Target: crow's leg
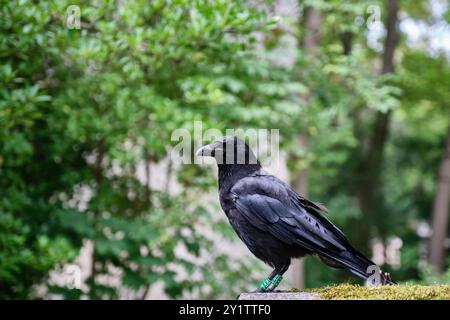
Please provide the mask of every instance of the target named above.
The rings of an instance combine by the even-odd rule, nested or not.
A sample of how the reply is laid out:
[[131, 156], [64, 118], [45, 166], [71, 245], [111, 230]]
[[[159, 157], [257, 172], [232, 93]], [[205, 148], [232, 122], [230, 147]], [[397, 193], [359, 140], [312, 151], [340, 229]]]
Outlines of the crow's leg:
[[263, 280], [256, 292], [270, 292], [274, 290], [279, 284], [283, 278], [283, 274], [288, 270], [290, 263], [290, 261], [280, 267], [276, 267], [268, 277]]
[[271, 284], [274, 277], [278, 274], [278, 270], [276, 269], [274, 269], [271, 274], [262, 281], [258, 288], [255, 292], [267, 292]]
[[283, 279], [283, 275], [288, 269], [290, 265], [290, 260], [288, 263], [279, 268], [276, 268], [275, 270], [276, 274], [272, 279], [267, 291], [273, 291], [279, 284], [282, 280]]

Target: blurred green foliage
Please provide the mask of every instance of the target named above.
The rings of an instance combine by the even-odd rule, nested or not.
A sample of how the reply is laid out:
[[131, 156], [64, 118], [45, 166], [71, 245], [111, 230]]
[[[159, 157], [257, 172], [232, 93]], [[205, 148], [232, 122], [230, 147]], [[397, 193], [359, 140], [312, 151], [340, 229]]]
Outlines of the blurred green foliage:
[[[154, 190], [138, 181], [135, 172], [141, 162], [157, 162], [167, 156], [170, 149], [170, 134], [174, 129], [187, 126], [196, 118], [211, 126], [239, 121], [238, 113], [246, 108], [250, 111], [271, 98], [261, 92], [260, 86], [273, 81], [268, 64], [254, 59], [251, 31], [269, 28], [271, 22], [245, 3], [231, 3], [227, 1], [140, 1], [129, 3], [110, 1], [95, 5], [88, 2], [56, 2], [2, 1], [1, 19], [0, 162], [1, 271], [0, 291], [3, 298], [30, 297], [32, 285], [39, 283], [54, 266], [72, 260], [85, 239], [93, 241], [95, 265], [87, 282], [89, 298], [118, 297], [117, 290], [99, 283], [93, 278], [108, 273], [111, 266], [120, 268], [122, 285], [137, 291], [162, 281], [169, 297], [179, 297], [183, 290], [198, 290], [206, 296], [231, 296], [232, 292], [223, 290], [225, 283], [235, 283], [229, 279], [246, 268], [241, 262], [231, 267], [227, 258], [211, 252], [212, 266], [195, 263], [202, 250], [212, 251], [212, 241], [197, 230], [213, 223], [197, 197], [198, 189], [192, 187], [198, 173], [198, 167], [188, 167], [178, 181], [183, 185], [182, 193], [172, 197], [167, 190]], [[77, 3], [82, 9], [82, 29], [69, 29], [66, 25], [66, 7]], [[80, 209], [79, 193], [87, 189], [91, 194], [84, 209]], [[177, 256], [174, 250], [181, 244], [192, 257], [191, 261]], [[177, 278], [176, 267], [181, 267], [186, 275], [182, 281]], [[192, 280], [190, 275], [200, 273], [198, 280]], [[120, 174], [113, 172], [114, 165], [120, 167]], [[248, 122], [259, 120], [249, 115]], [[220, 275], [212, 270], [225, 270]], [[202, 278], [208, 279], [206, 287]]]
[[[144, 165], [147, 176], [152, 176], [147, 163], [157, 163], [167, 158], [172, 146], [171, 133], [178, 128], [193, 130], [194, 120], [203, 121], [204, 128], [281, 128], [283, 150], [298, 156], [288, 164], [292, 173], [307, 167], [310, 171], [310, 198], [327, 204], [332, 219], [352, 238], [360, 230], [350, 229], [350, 221], [364, 216], [355, 197], [353, 177], [362, 174], [355, 161], [371, 129], [370, 124], [377, 111], [392, 111], [391, 136], [386, 147], [382, 180], [382, 200], [377, 223], [365, 237], [374, 236], [385, 239], [395, 235], [404, 239], [401, 268], [393, 273], [398, 281], [426, 278], [418, 266], [420, 241], [413, 227], [415, 219], [429, 219], [437, 169], [444, 148], [449, 120], [450, 69], [447, 58], [410, 48], [402, 39], [397, 48], [396, 74], [381, 76], [373, 69], [381, 54], [368, 44], [366, 30], [354, 23], [357, 16], [367, 17], [366, 7], [371, 4], [383, 5], [383, 1], [306, 1], [323, 12], [322, 37], [317, 61], [309, 62], [299, 44], [293, 68], [281, 67], [271, 56], [289, 35], [301, 39], [304, 34], [304, 24], [293, 21], [293, 32], [282, 29], [273, 16], [245, 1], [208, 0], [138, 1], [107, 1], [94, 4], [88, 1], [1, 1], [0, 8], [0, 298], [33, 298], [35, 286], [47, 281], [49, 271], [74, 259], [87, 240], [93, 244], [94, 266], [82, 292], [50, 285], [50, 291], [71, 298], [118, 298], [120, 289], [97, 280], [119, 269], [120, 284], [143, 297], [150, 287], [160, 282], [171, 299], [192, 294], [201, 297], [233, 297], [242, 290], [254, 287], [255, 260], [232, 258], [216, 251], [214, 241], [204, 230], [211, 226], [224, 239], [234, 239], [224, 221], [215, 219], [199, 195], [215, 187], [212, 175], [200, 166], [188, 165], [175, 172], [182, 191], [175, 193], [164, 187], [153, 189], [136, 177], [137, 167]], [[308, 258], [306, 264], [307, 286], [317, 286], [345, 279], [349, 275], [327, 268]], [[80, 5], [82, 29], [69, 29], [66, 24], [66, 10], [69, 5]], [[354, 33], [352, 52], [344, 54], [341, 47], [340, 32]], [[413, 18], [422, 18], [421, 1], [400, 8]], [[310, 149], [300, 150], [297, 139], [299, 132], [308, 132]], [[182, 258], [176, 250], [186, 251]]]

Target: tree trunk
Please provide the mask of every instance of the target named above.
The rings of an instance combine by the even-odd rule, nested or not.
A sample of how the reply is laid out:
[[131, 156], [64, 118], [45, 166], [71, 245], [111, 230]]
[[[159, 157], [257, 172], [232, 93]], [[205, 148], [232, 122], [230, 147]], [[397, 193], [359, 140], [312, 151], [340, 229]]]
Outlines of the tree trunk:
[[394, 72], [394, 53], [395, 49], [398, 39], [398, 32], [397, 28], [398, 20], [398, 0], [388, 0], [388, 18], [386, 24], [387, 34], [385, 40], [383, 56], [383, 61], [382, 74]]
[[445, 249], [444, 244], [447, 237], [447, 231], [449, 218], [450, 196], [450, 132], [449, 135], [445, 155], [440, 164], [438, 180], [433, 206], [432, 217], [432, 229], [433, 231], [431, 239], [431, 244], [429, 261], [436, 272], [443, 272], [445, 265]]
[[[317, 58], [318, 54], [320, 38], [320, 28], [322, 20], [322, 16], [318, 10], [312, 7], [307, 9], [305, 20], [305, 35], [303, 41], [303, 47], [308, 60], [312, 62]], [[304, 278], [304, 263], [303, 259], [298, 259], [293, 261], [291, 269], [292, 275], [292, 286], [300, 289], [305, 287]], [[299, 171], [292, 181], [294, 189], [300, 194], [306, 197], [308, 192], [308, 174], [307, 167]], [[308, 148], [308, 135], [304, 132], [299, 135], [299, 147], [304, 150]], [[305, 97], [305, 106], [307, 106], [311, 98], [310, 93]]]
[[347, 31], [340, 34], [341, 43], [343, 48], [343, 53], [344, 55], [348, 55], [351, 53], [353, 42], [353, 33], [349, 31]]
[[[381, 203], [380, 179], [381, 175], [384, 149], [389, 135], [389, 126], [391, 115], [391, 111], [383, 112], [378, 111], [376, 114], [371, 135], [369, 139], [369, 148], [363, 155], [361, 159], [360, 171], [356, 174], [360, 176], [357, 182], [357, 189], [356, 193], [361, 210], [364, 216], [363, 221], [356, 221], [356, 225], [359, 237], [356, 241], [362, 250], [368, 252], [369, 248], [370, 232], [372, 227], [377, 225], [376, 219]], [[387, 34], [384, 43], [384, 49], [382, 58], [383, 62], [382, 68], [379, 74], [394, 73], [394, 53], [398, 38], [398, 0], [387, 0], [388, 17], [386, 23]]]

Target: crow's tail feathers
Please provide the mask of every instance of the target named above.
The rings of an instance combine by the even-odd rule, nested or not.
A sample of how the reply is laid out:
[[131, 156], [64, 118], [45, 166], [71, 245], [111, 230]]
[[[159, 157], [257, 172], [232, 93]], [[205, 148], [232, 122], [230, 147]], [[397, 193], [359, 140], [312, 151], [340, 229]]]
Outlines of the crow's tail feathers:
[[368, 285], [393, 285], [397, 284], [391, 277], [389, 273], [381, 271], [381, 269], [373, 262], [367, 258], [361, 253], [355, 249], [351, 248], [352, 250], [342, 252], [337, 255], [321, 255], [321, 258], [324, 262], [333, 267], [343, 267], [347, 269], [352, 273], [357, 276], [365, 280]]
[[357, 250], [352, 250], [353, 252], [346, 251], [344, 255], [344, 259], [348, 261], [348, 267], [351, 272], [356, 275], [366, 280], [366, 284], [371, 285], [392, 285], [397, 284], [391, 277], [389, 273], [383, 271], [373, 262], [367, 258]]

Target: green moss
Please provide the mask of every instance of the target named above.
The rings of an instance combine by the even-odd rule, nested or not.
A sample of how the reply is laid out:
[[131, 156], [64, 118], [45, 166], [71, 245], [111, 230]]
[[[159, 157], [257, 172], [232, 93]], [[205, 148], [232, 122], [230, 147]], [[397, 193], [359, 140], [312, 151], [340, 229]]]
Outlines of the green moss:
[[[373, 287], [367, 287], [356, 285], [346, 284], [342, 284], [315, 289], [305, 290], [302, 291], [314, 292], [318, 293], [322, 299], [335, 300], [343, 300], [347, 299], [356, 300], [450, 300], [450, 285], [435, 285], [431, 286], [415, 285], [402, 285]], [[298, 289], [292, 289], [291, 292], [298, 292]]]

